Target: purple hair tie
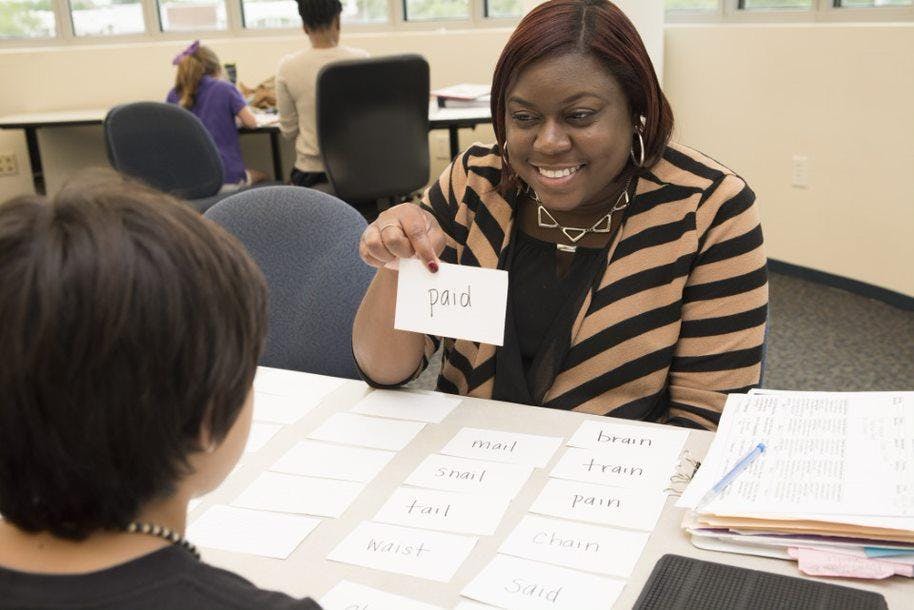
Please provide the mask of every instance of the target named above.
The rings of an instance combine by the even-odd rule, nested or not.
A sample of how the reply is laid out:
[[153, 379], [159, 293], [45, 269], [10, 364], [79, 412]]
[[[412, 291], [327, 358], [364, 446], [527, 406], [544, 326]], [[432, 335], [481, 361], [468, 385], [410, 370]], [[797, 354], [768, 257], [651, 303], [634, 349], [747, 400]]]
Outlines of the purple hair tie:
[[174, 58], [171, 65], [177, 65], [186, 57], [192, 56], [199, 48], [200, 44], [200, 40], [194, 40], [189, 46], [176, 56]]

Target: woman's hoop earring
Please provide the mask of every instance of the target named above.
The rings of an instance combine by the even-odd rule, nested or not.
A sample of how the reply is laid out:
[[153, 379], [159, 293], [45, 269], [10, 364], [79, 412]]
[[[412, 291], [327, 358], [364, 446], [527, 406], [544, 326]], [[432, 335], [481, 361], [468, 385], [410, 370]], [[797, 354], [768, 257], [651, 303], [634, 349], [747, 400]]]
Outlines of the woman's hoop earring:
[[[644, 124], [644, 119], [642, 116], [642, 124], [635, 127], [631, 150], [630, 151], [630, 155], [633, 162], [639, 168], [643, 167], [645, 162], [645, 147], [643, 138]], [[637, 136], [639, 152], [636, 156], [635, 147], [634, 136]]]
[[502, 147], [502, 154], [503, 162], [506, 164], [510, 165], [510, 163], [508, 157], [508, 146], [506, 141], [505, 143]]

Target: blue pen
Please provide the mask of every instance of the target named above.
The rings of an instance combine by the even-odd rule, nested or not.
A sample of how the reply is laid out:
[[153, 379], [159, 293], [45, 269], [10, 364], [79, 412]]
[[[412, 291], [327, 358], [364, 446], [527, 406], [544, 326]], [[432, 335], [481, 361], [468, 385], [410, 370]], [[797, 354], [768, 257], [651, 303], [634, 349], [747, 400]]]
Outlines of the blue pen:
[[742, 472], [749, 466], [760, 456], [765, 452], [766, 448], [765, 443], [760, 443], [744, 457], [717, 483], [705, 494], [695, 508], [695, 512], [700, 512], [702, 508], [714, 499]]

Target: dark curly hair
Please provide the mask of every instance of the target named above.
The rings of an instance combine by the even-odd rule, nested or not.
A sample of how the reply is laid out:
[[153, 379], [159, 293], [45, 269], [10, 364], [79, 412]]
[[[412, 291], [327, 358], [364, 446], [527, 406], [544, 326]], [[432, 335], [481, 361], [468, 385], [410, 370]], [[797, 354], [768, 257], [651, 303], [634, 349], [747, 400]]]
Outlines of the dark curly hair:
[[297, 0], [299, 14], [305, 27], [310, 30], [318, 30], [331, 26], [335, 18], [341, 14], [342, 10], [342, 5], [340, 0]]
[[181, 477], [190, 471], [188, 456], [199, 449], [200, 427], [206, 424], [216, 442], [221, 442], [235, 423], [250, 389], [264, 341], [266, 322], [266, 289], [264, 277], [237, 240], [184, 203], [107, 171], [75, 178], [51, 199], [26, 195], [0, 205], [0, 512], [7, 521], [28, 532], [46, 531], [58, 537], [79, 540], [98, 530], [124, 528], [147, 502], [170, 495]]

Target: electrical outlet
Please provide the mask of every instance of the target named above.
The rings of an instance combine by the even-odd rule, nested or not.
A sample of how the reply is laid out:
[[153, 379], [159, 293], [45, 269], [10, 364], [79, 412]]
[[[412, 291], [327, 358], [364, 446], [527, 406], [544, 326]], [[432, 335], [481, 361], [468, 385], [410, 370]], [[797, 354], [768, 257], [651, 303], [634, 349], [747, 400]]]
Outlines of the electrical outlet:
[[0, 153], [0, 176], [10, 176], [18, 174], [18, 164], [16, 155], [13, 153]]
[[441, 161], [450, 161], [450, 147], [448, 134], [439, 132], [432, 134], [432, 153], [435, 159]]
[[792, 175], [791, 182], [792, 186], [800, 188], [809, 188], [809, 160], [808, 156], [795, 154], [792, 158]]

